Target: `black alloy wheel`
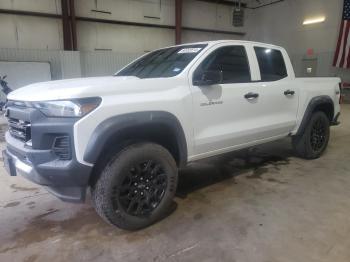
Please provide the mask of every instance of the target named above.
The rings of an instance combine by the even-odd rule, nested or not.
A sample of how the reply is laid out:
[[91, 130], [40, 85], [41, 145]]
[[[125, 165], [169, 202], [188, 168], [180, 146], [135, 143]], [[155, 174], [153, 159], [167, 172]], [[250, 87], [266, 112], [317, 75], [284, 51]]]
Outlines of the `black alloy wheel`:
[[148, 226], [164, 218], [170, 214], [174, 196], [176, 191], [178, 178], [178, 171], [176, 163], [173, 157], [167, 149], [158, 144], [147, 142], [136, 143], [129, 145], [113, 155], [104, 166], [97, 180], [91, 187], [92, 199], [93, 204], [98, 214], [106, 221], [111, 224], [126, 230], [137, 230]]
[[128, 173], [125, 177], [119, 190], [115, 185], [112, 197], [115, 209], [117, 209], [119, 205], [127, 214], [134, 216], [149, 216], [155, 208], [159, 205], [165, 193], [167, 186], [167, 175], [160, 163], [150, 160], [131, 166]]
[[298, 156], [307, 159], [314, 159], [320, 157], [327, 147], [329, 141], [330, 133], [330, 118], [324, 113], [326, 112], [318, 111], [313, 113], [304, 130], [302, 134], [292, 137], [292, 143], [294, 148]]
[[310, 139], [310, 143], [311, 147], [314, 152], [319, 152], [324, 147], [326, 140], [327, 133], [326, 130], [327, 127], [325, 121], [322, 120], [324, 119], [319, 118], [314, 122], [312, 127], [311, 130]]

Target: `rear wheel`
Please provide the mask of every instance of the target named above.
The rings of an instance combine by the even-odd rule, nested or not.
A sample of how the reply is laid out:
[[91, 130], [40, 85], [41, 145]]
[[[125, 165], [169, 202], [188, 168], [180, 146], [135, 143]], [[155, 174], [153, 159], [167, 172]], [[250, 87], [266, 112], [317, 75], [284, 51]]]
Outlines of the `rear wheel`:
[[136, 230], [152, 224], [165, 216], [170, 208], [177, 186], [177, 166], [172, 156], [166, 149], [159, 145], [151, 143], [139, 143], [127, 147], [117, 154], [106, 166], [103, 170], [100, 177], [92, 188], [92, 199], [97, 213], [106, 221], [118, 227], [129, 230]]
[[294, 149], [299, 156], [308, 159], [314, 159], [320, 157], [327, 147], [329, 141], [330, 131], [330, 127], [329, 129], [330, 124], [328, 118], [324, 112], [315, 112], [312, 116], [302, 135], [293, 137], [292, 141]]

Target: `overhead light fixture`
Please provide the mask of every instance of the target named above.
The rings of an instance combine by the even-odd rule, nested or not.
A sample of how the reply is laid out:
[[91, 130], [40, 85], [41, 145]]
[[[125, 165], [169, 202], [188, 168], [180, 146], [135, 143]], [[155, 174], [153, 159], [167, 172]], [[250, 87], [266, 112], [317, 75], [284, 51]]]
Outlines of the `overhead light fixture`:
[[311, 24], [320, 23], [324, 22], [326, 18], [323, 16], [321, 17], [317, 17], [304, 20], [303, 25], [307, 25]]

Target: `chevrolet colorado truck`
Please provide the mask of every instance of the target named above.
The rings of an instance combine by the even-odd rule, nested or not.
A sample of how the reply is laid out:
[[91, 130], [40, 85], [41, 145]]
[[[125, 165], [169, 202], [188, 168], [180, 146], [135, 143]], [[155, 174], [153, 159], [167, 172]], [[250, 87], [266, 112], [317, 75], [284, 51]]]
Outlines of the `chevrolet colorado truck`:
[[136, 230], [147, 226], [162, 218], [168, 211], [177, 188], [178, 170], [189, 162], [232, 151], [257, 145], [289, 136], [298, 155], [307, 159], [319, 158], [326, 148], [329, 140], [330, 126], [338, 124], [340, 91], [338, 78], [296, 78], [288, 55], [284, 48], [267, 44], [244, 41], [222, 40], [181, 45], [164, 48], [145, 54], [119, 71], [114, 76], [63, 80], [32, 84], [9, 93], [6, 109], [9, 129], [5, 136], [7, 146], [3, 153], [5, 167], [12, 176], [19, 174], [36, 183], [42, 185], [63, 201], [80, 202], [85, 200], [87, 189], [91, 189], [92, 202], [98, 214], [106, 221], [118, 227], [129, 230]]

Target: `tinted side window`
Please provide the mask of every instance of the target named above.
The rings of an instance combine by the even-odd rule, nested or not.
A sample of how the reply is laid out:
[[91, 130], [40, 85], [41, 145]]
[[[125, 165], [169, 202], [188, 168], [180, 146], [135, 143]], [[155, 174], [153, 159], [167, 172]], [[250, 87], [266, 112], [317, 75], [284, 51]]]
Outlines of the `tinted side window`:
[[250, 68], [246, 52], [244, 46], [227, 46], [225, 47], [219, 48], [211, 53], [201, 64], [197, 69], [194, 76], [195, 78], [205, 71], [222, 71], [223, 75], [223, 83], [236, 83], [251, 82]]
[[287, 72], [283, 56], [281, 52], [281, 51], [273, 49], [258, 47], [254, 47], [260, 68], [261, 78], [262, 81], [274, 81], [282, 79], [286, 77], [287, 77]]

